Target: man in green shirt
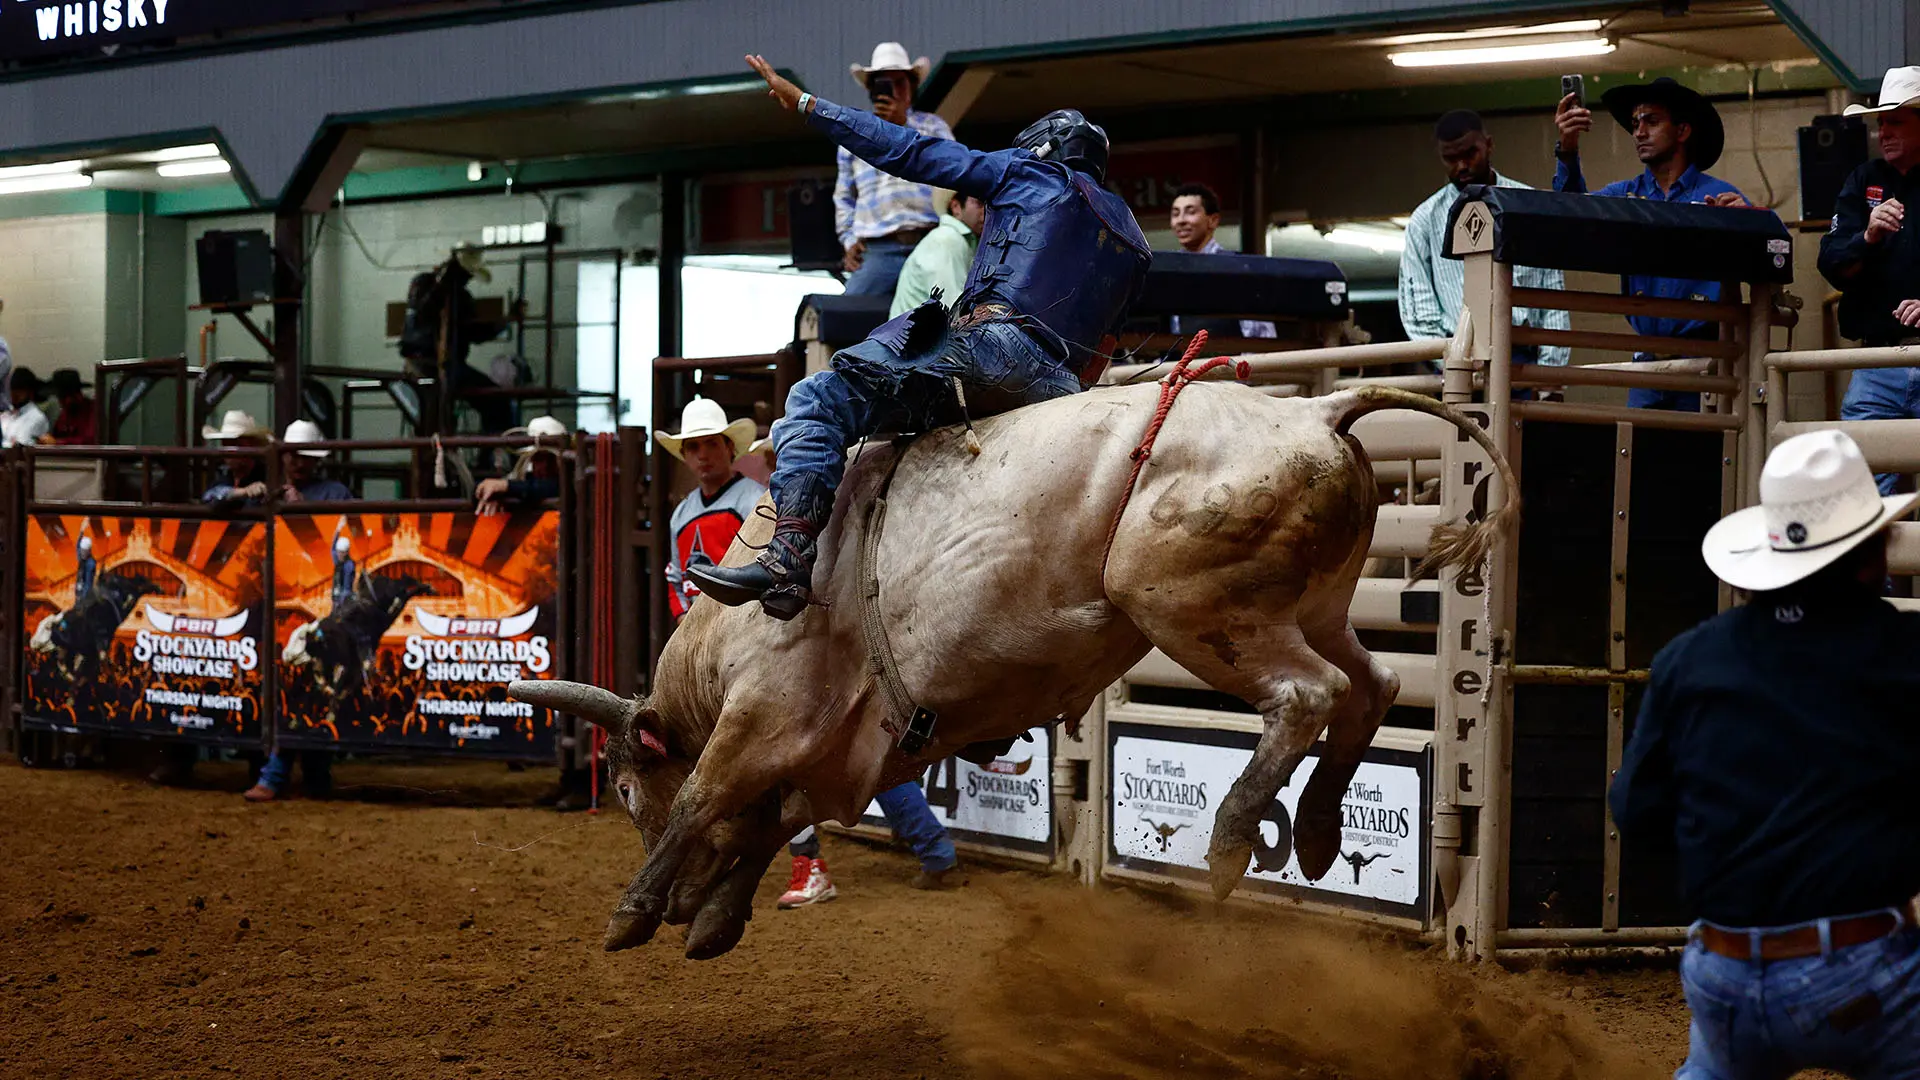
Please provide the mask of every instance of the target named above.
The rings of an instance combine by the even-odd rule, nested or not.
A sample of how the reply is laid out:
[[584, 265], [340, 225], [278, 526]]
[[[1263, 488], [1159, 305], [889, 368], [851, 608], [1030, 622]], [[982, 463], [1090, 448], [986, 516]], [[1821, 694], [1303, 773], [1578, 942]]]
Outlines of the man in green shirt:
[[977, 198], [961, 196], [950, 190], [935, 190], [933, 202], [944, 210], [936, 227], [914, 247], [902, 270], [894, 294], [890, 317], [896, 317], [925, 302], [937, 286], [944, 302], [950, 307], [958, 298], [967, 278], [987, 207]]

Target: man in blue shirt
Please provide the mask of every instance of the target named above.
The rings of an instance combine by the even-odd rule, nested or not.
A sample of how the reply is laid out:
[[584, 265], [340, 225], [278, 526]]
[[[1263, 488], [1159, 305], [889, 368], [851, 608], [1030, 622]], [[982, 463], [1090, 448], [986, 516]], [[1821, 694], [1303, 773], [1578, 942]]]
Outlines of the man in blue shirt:
[[1676, 1075], [1683, 1080], [1776, 1080], [1815, 1067], [1859, 1077], [1920, 1077], [1920, 930], [1915, 927], [1911, 900], [1920, 888], [1920, 733], [1912, 707], [1920, 692], [1920, 614], [1897, 610], [1879, 596], [1887, 570], [1886, 531], [1920, 496], [1881, 496], [1856, 444], [1831, 429], [1790, 438], [1770, 454], [1760, 480], [1761, 505], [1731, 514], [1707, 532], [1702, 556], [1718, 578], [1748, 593], [1750, 600], [1685, 633], [1659, 652], [1608, 801], [1626, 844], [1677, 850], [1681, 895], [1694, 922], [1680, 971], [1692, 1018], [1689, 1058]]
[[[1638, 177], [1605, 185], [1595, 195], [1727, 206], [1751, 206], [1737, 188], [1705, 172], [1717, 162], [1724, 146], [1724, 128], [1715, 108], [1703, 96], [1665, 76], [1651, 83], [1610, 88], [1602, 97], [1603, 105], [1634, 138], [1637, 156], [1647, 167]], [[1560, 101], [1554, 122], [1560, 131], [1554, 191], [1588, 193], [1578, 154], [1579, 138], [1592, 127], [1592, 113], [1571, 93]], [[1631, 295], [1669, 299], [1720, 300], [1721, 283], [1636, 275], [1626, 277], [1622, 290]], [[1630, 316], [1628, 321], [1639, 335], [1717, 340], [1716, 323], [1648, 316]], [[1697, 412], [1700, 407], [1699, 394], [1635, 389], [1629, 392], [1629, 406]], [[1659, 358], [1649, 353], [1635, 353], [1636, 361]]]
[[779, 463], [769, 485], [777, 512], [776, 530], [761, 557], [743, 567], [691, 566], [687, 572], [705, 594], [730, 607], [757, 600], [772, 617], [789, 620], [810, 604], [816, 533], [827, 523], [850, 444], [879, 431], [923, 431], [964, 417], [998, 412], [1075, 393], [1098, 380], [1115, 346], [1112, 340], [1144, 285], [1151, 250], [1124, 200], [1101, 187], [1109, 152], [1106, 133], [1074, 110], [1054, 110], [1020, 133], [1009, 150], [985, 153], [804, 94], [756, 55], [747, 61], [767, 82], [773, 97], [861, 159], [891, 174], [982, 199], [988, 207], [983, 237], [952, 318], [941, 302], [929, 302], [883, 325], [866, 340], [834, 355], [831, 368], [796, 383], [772, 432]]

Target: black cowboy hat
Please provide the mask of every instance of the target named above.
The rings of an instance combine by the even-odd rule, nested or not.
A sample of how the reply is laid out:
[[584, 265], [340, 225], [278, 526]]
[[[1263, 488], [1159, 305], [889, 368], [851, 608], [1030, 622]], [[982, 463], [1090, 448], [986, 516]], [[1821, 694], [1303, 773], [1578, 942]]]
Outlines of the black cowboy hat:
[[1661, 77], [1650, 83], [1619, 86], [1606, 90], [1601, 99], [1603, 105], [1625, 130], [1633, 131], [1633, 110], [1641, 104], [1655, 104], [1667, 108], [1677, 122], [1689, 124], [1692, 134], [1687, 142], [1687, 161], [1702, 172], [1711, 168], [1721, 156], [1725, 141], [1724, 127], [1715, 107], [1703, 96], [1667, 77]]
[[29, 400], [38, 401], [44, 399], [44, 393], [42, 387], [42, 381], [35, 372], [26, 368], [16, 368], [11, 372], [10, 389], [25, 391], [29, 396]]
[[77, 369], [71, 368], [63, 368], [54, 371], [47, 381], [47, 385], [56, 397], [63, 397], [83, 392], [86, 387]]

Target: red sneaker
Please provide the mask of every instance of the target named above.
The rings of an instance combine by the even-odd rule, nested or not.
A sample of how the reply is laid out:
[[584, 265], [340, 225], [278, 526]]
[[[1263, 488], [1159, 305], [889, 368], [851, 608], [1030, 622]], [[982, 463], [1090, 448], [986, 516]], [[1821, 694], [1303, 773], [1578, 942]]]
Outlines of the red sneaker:
[[782, 894], [777, 903], [778, 908], [785, 909], [830, 901], [836, 898], [838, 892], [830, 879], [823, 859], [813, 859], [803, 856], [795, 856], [788, 890]]

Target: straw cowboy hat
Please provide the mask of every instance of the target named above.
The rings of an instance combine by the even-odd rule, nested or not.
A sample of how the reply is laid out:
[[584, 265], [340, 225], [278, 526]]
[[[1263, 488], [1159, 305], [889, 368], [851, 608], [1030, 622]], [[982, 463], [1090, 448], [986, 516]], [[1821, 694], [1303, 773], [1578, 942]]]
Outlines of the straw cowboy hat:
[[[312, 421], [303, 419], [292, 422], [285, 431], [282, 442], [288, 450], [299, 444], [318, 442], [324, 440], [324, 435], [318, 425]], [[313, 458], [326, 458], [330, 452], [323, 449], [301, 449], [293, 451], [302, 456]]]
[[[506, 434], [512, 435], [523, 434], [543, 441], [554, 440], [563, 444], [569, 433], [565, 425], [550, 415], [544, 415], [533, 419], [523, 428], [510, 429]], [[558, 454], [559, 448], [551, 443], [524, 446], [516, 450], [517, 460], [509, 475], [509, 479], [521, 479], [527, 471], [534, 456], [539, 453]]]
[[1607, 90], [1602, 96], [1602, 104], [1625, 130], [1631, 133], [1634, 129], [1632, 113], [1640, 104], [1655, 104], [1666, 108], [1676, 122], [1688, 124], [1692, 130], [1687, 144], [1687, 161], [1703, 173], [1717, 162], [1725, 146], [1724, 126], [1714, 106], [1703, 96], [1668, 77], [1660, 77], [1650, 83], [1619, 86]]
[[911, 72], [917, 82], [924, 82], [930, 70], [930, 60], [924, 56], [910, 60], [908, 50], [899, 42], [884, 42], [876, 45], [870, 65], [851, 64], [850, 69], [855, 80], [865, 87], [872, 72], [897, 71]]
[[1906, 66], [1889, 69], [1884, 77], [1879, 98], [1880, 104], [1876, 106], [1850, 105], [1844, 109], [1845, 117], [1887, 112], [1897, 108], [1920, 106], [1920, 66]]
[[201, 434], [205, 440], [234, 440], [246, 438], [269, 438], [271, 434], [270, 430], [262, 425], [249, 414], [241, 410], [229, 410], [223, 416], [220, 426], [203, 426]]
[[682, 459], [682, 443], [698, 437], [725, 434], [732, 443], [736, 457], [748, 452], [755, 439], [756, 426], [752, 420], [743, 418], [728, 423], [723, 407], [716, 401], [704, 398], [695, 398], [683, 408], [679, 433], [656, 432], [655, 437], [666, 451], [677, 459]]
[[1844, 433], [1828, 430], [1800, 435], [1782, 442], [1767, 458], [1760, 481], [1761, 505], [1737, 511], [1711, 527], [1702, 544], [1703, 557], [1714, 574], [1729, 584], [1750, 591], [1766, 591], [1790, 585], [1835, 562], [1848, 551], [1882, 531], [1912, 508], [1920, 493], [1881, 497], [1869, 467], [1855, 442]]

